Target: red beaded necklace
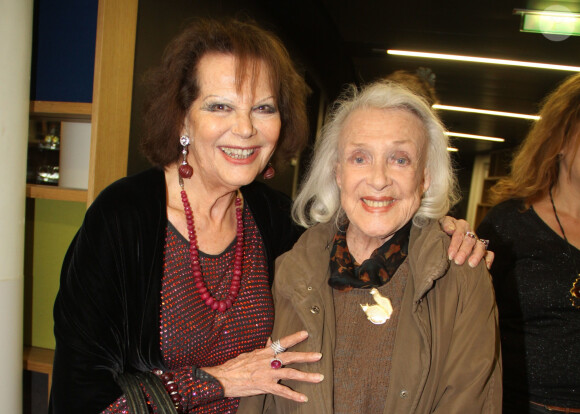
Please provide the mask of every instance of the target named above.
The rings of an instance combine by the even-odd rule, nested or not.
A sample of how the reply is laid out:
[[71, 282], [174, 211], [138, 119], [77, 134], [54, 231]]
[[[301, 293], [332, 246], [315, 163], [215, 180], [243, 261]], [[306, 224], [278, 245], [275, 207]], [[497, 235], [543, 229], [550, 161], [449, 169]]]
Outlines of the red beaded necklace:
[[205, 284], [201, 270], [198, 248], [193, 215], [191, 207], [181, 179], [180, 178], [181, 192], [181, 197], [184, 208], [188, 231], [189, 239], [189, 252], [194, 282], [200, 296], [207, 306], [222, 313], [231, 308], [238, 294], [240, 288], [242, 271], [242, 264], [244, 244], [243, 232], [242, 203], [240, 196], [238, 195], [235, 200], [237, 225], [236, 232], [237, 243], [236, 244], [234, 262], [232, 279], [229, 292], [225, 299], [219, 300], [215, 299], [208, 290]]

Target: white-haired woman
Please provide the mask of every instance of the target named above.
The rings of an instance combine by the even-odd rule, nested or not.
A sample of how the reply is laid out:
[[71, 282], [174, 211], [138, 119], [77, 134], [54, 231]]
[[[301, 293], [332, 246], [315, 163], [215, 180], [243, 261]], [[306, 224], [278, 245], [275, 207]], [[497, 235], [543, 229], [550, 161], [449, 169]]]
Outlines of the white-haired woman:
[[[276, 317], [272, 338], [280, 338], [298, 330], [308, 331], [308, 340], [294, 347], [293, 351], [321, 352], [321, 361], [309, 364], [293, 364], [293, 368], [325, 375], [318, 385], [286, 380], [281, 382], [310, 398], [306, 405], [272, 396], [244, 399], [239, 412], [310, 413], [497, 413], [501, 411], [501, 368], [496, 305], [489, 275], [483, 263], [475, 267], [458, 266], [447, 257], [448, 236], [441, 231], [438, 221], [456, 200], [456, 184], [447, 150], [447, 139], [440, 121], [423, 101], [402, 87], [387, 83], [375, 83], [359, 92], [353, 88], [348, 96], [339, 101], [319, 140], [310, 171], [293, 207], [294, 219], [309, 228], [292, 250], [277, 259], [274, 295]], [[286, 364], [283, 353], [276, 358]]]

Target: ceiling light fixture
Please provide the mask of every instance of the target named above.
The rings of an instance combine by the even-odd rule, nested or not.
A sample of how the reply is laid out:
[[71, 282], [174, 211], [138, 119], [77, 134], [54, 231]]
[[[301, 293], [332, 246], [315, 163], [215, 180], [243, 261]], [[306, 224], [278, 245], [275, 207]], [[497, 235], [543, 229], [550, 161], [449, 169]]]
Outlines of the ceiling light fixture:
[[552, 6], [542, 11], [538, 10], [514, 9], [514, 14], [518, 14], [522, 16], [520, 31], [527, 32], [549, 34], [567, 36], [573, 35], [580, 36], [580, 14], [571, 12], [567, 8], [562, 6], [556, 7]]
[[447, 60], [471, 62], [478, 63], [495, 64], [513, 66], [566, 71], [580, 72], [580, 66], [573, 66], [563, 65], [521, 61], [502, 59], [480, 57], [457, 55], [437, 53], [414, 51], [398, 50], [390, 49], [385, 52], [390, 55], [404, 56]]
[[450, 152], [458, 152], [458, 149], [454, 147], [447, 147], [447, 151]]
[[533, 120], [539, 120], [540, 117], [537, 115], [533, 115], [516, 113], [500, 111], [488, 110], [474, 108], [446, 105], [434, 104], [432, 107], [435, 109], [444, 110], [464, 112], [480, 114], [517, 118]]
[[451, 132], [446, 132], [446, 135], [452, 137], [464, 138], [481, 140], [499, 142], [505, 142], [505, 139], [503, 138], [492, 137], [479, 135]]

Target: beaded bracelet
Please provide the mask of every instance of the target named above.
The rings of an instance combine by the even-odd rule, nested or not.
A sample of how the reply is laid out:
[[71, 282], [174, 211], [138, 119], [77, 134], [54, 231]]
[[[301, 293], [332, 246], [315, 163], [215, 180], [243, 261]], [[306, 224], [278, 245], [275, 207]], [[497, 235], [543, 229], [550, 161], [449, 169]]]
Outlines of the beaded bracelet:
[[162, 382], [164, 387], [169, 394], [170, 398], [173, 403], [178, 414], [183, 413], [182, 398], [178, 391], [178, 387], [177, 383], [175, 383], [173, 374], [169, 372], [164, 372], [160, 369], [156, 369], [152, 372], [159, 377]]

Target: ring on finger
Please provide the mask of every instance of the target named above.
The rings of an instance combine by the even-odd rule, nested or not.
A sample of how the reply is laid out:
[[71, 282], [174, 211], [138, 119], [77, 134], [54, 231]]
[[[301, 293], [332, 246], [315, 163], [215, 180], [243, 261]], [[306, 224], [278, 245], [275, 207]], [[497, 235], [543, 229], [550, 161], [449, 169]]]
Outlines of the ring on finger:
[[485, 250], [487, 250], [489, 245], [489, 240], [485, 239], [478, 239], [478, 241], [482, 242], [484, 246]]
[[288, 349], [281, 346], [281, 345], [279, 340], [277, 340], [273, 342], [272, 343], [270, 346], [273, 350], [275, 354], [275, 356], [279, 354], [280, 353], [284, 352]]
[[272, 359], [270, 363], [271, 368], [276, 370], [281, 368], [283, 364], [282, 365], [282, 361], [278, 358], [276, 357]]
[[470, 231], [468, 231], [464, 234], [468, 237], [473, 239], [477, 239], [477, 237], [475, 233]]

